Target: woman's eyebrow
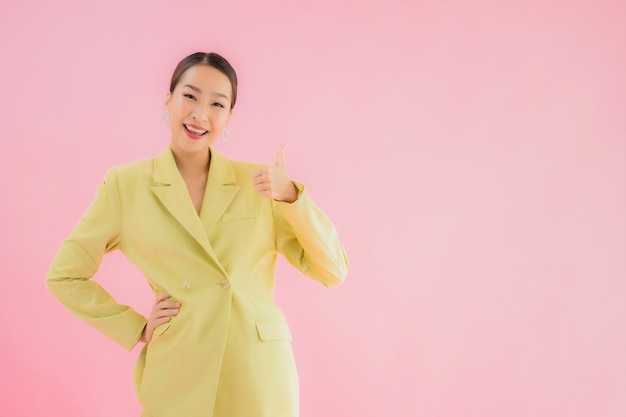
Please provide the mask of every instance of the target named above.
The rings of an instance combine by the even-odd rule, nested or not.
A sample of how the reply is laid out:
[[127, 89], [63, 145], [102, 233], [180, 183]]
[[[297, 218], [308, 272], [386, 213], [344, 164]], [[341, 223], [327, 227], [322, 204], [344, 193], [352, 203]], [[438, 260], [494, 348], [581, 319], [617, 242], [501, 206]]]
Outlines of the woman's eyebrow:
[[212, 95], [214, 96], [221, 97], [227, 100], [228, 100], [228, 96], [222, 93], [213, 92]]
[[187, 85], [184, 85], [184, 87], [187, 87], [199, 93], [203, 92], [197, 87], [189, 84], [185, 84]]

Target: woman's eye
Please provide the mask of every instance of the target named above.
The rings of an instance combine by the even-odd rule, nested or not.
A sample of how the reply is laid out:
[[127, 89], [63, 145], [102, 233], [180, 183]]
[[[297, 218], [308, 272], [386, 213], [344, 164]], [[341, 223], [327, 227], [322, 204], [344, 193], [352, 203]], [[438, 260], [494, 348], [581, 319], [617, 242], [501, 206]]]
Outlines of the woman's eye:
[[194, 100], [195, 100], [195, 96], [194, 96], [191, 94], [184, 94], [184, 97]]
[[223, 107], [225, 106], [220, 103], [214, 103], [213, 105], [218, 107], [225, 108]]

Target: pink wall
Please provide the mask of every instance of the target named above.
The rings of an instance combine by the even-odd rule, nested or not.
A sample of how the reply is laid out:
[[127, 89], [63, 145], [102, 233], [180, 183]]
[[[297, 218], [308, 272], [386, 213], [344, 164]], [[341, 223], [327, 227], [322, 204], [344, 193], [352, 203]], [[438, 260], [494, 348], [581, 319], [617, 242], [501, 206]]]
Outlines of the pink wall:
[[[623, 417], [626, 413], [625, 202], [626, 176], [626, 2], [468, 1], [321, 1], [304, 6], [297, 2], [101, 1], [64, 0], [57, 2], [4, 1], [0, 9], [0, 48], [2, 52], [1, 229], [3, 296], [0, 305], [0, 416], [136, 416], [139, 412], [130, 380], [137, 349], [129, 354], [71, 316], [45, 291], [44, 278], [58, 245], [88, 205], [108, 167], [155, 155], [169, 143], [168, 130], [159, 122], [169, 76], [178, 58], [200, 49], [224, 53], [240, 73], [240, 96], [230, 127], [230, 141], [217, 146], [230, 157], [271, 163], [280, 144], [287, 141], [286, 165], [293, 177], [302, 181], [335, 222], [351, 259], [351, 272], [345, 285], [328, 290], [281, 264], [277, 299], [290, 319], [302, 385], [302, 416], [417, 417]], [[147, 313], [153, 298], [141, 276], [118, 253], [107, 257], [98, 278], [119, 300]]]

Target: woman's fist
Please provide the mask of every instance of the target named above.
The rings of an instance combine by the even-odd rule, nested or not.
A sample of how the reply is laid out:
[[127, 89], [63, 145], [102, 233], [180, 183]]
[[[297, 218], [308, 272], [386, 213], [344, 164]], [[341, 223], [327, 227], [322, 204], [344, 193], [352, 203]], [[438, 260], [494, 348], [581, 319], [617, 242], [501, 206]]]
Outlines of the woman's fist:
[[294, 202], [298, 196], [298, 190], [288, 176], [285, 169], [284, 162], [284, 150], [287, 145], [283, 145], [278, 151], [275, 164], [271, 166], [264, 167], [253, 172], [253, 183], [256, 190], [261, 196], [279, 201]]
[[157, 296], [150, 316], [142, 334], [140, 341], [147, 343], [149, 343], [152, 337], [155, 328], [170, 321], [172, 316], [178, 315], [180, 303], [173, 301], [166, 301], [171, 295], [164, 293]]

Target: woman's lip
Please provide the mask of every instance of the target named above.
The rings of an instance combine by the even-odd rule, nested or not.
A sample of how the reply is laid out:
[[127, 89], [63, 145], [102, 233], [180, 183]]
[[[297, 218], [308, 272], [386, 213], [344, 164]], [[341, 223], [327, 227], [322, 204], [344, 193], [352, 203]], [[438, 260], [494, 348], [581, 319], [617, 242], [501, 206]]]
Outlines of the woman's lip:
[[194, 129], [199, 130], [208, 131], [208, 129], [206, 129], [200, 126], [192, 124], [185, 123], [184, 125], [188, 126]]
[[[200, 135], [192, 132], [184, 125], [184, 130], [187, 136], [191, 139], [196, 140], [200, 140], [204, 138], [208, 133], [206, 130], [205, 133]], [[196, 127], [192, 125], [188, 125], [191, 127], [196, 128]]]

